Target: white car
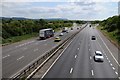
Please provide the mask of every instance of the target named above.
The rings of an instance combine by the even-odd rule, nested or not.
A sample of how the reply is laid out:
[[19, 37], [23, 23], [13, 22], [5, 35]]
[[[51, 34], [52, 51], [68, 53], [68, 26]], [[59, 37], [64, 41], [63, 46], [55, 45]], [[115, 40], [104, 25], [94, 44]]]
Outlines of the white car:
[[63, 32], [62, 34], [61, 32], [59, 36], [63, 36]]
[[104, 60], [104, 59], [103, 55], [101, 51], [95, 51], [94, 61], [95, 60], [97, 62], [103, 62]]

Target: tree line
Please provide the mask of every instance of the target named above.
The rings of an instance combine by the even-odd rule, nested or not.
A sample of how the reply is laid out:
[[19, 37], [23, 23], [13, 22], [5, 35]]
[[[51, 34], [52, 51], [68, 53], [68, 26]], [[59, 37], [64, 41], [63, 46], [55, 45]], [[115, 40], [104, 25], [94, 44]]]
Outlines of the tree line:
[[107, 31], [108, 32], [113, 32], [114, 34], [112, 35], [117, 37], [116, 38], [120, 43], [120, 15], [116, 16], [110, 17], [109, 18], [100, 22], [100, 24], [103, 28], [102, 29]]
[[55, 20], [51, 21], [42, 19], [36, 20], [29, 19], [25, 20], [16, 20], [12, 19], [6, 20], [2, 19], [2, 39], [6, 39], [11, 37], [20, 36], [27, 34], [36, 33], [34, 32], [38, 33], [40, 29], [51, 28], [56, 29], [57, 28], [68, 27], [72, 26], [72, 23], [74, 22], [70, 21], [58, 20], [53, 21]]

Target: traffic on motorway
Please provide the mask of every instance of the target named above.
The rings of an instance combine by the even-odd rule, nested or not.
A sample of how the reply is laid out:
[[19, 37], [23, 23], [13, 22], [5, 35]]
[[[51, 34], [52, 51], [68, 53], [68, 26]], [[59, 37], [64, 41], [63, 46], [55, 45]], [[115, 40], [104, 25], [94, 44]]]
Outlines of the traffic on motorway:
[[[17, 43], [13, 45], [8, 45], [12, 47], [6, 48], [5, 46], [3, 49], [4, 56], [3, 54], [3, 78], [12, 77], [13, 77], [20, 72], [24, 70], [25, 67], [30, 65], [30, 63], [35, 61], [36, 60], [38, 56], [42, 56], [45, 53], [49, 51], [50, 51], [51, 48], [59, 44], [59, 42], [61, 42], [76, 32], [76, 31], [81, 30], [73, 39], [70, 43], [63, 51], [59, 57], [51, 65], [42, 75], [41, 74], [36, 74], [32, 77], [37, 78], [118, 78], [118, 65], [115, 61], [114, 58], [111, 58], [111, 54], [109, 54], [108, 50], [106, 47], [105, 43], [103, 41], [103, 39], [105, 40], [107, 41], [105, 37], [99, 32], [97, 30], [95, 26], [94, 27], [90, 24], [86, 24], [88, 25], [82, 30], [80, 29], [86, 25], [85, 23], [84, 25], [80, 26], [76, 26], [69, 28], [64, 27], [61, 31], [57, 32], [53, 32], [55, 31], [51, 28], [39, 30], [39, 40], [31, 40], [34, 42], [29, 43], [29, 45], [23, 42], [22, 44], [24, 44], [26, 44], [19, 47], [17, 47], [15, 46], [21, 45], [21, 43]], [[40, 75], [42, 76], [36, 77], [35, 77], [36, 75]], [[112, 57], [117, 57], [113, 55]], [[112, 43], [108, 43], [106, 44], [110, 44]], [[103, 37], [103, 38], [104, 39], [100, 38]]]

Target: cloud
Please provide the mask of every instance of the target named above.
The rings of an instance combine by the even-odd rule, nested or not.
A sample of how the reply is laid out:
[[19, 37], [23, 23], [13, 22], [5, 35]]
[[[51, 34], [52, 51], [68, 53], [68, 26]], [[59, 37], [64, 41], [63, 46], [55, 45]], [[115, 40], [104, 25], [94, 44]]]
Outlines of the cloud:
[[119, 0], [2, 0], [2, 2], [84, 2], [82, 1], [91, 2], [119, 2]]
[[[47, 3], [47, 5], [48, 5], [50, 6], [46, 6], [46, 3], [47, 2], [37, 2], [38, 5], [36, 7], [35, 3], [31, 2], [4, 2], [2, 5], [2, 11], [3, 15], [1, 16], [10, 17], [20, 17], [35, 18], [39, 19], [40, 18], [59, 18], [76, 19], [80, 19], [89, 20], [94, 19], [92, 20], [97, 19], [104, 19], [110, 16], [116, 15], [117, 13], [117, 9], [116, 11], [117, 7], [116, 9], [117, 6], [113, 6], [114, 3], [111, 3], [113, 5], [105, 5], [110, 3], [107, 2], [89, 2], [91, 1], [87, 2], [83, 1], [83, 2], [54, 2]], [[45, 5], [39, 5], [39, 3], [45, 4]], [[53, 4], [54, 3], [54, 6]]]

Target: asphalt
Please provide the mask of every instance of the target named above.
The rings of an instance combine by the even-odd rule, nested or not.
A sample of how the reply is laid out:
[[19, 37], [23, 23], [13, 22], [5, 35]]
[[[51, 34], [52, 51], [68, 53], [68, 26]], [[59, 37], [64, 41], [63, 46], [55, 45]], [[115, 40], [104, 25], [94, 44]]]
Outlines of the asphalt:
[[[93, 30], [93, 27], [95, 26], [89, 27], [89, 25], [78, 34], [76, 36], [72, 42], [62, 54], [62, 56], [55, 62], [53, 66], [49, 68], [49, 71], [45, 73], [42, 77], [45, 79], [46, 78], [118, 78], [119, 76], [118, 71], [119, 65], [118, 56], [119, 58], [118, 52], [119, 52], [116, 46], [115, 46], [110, 42], [109, 41], [103, 34], [96, 29], [96, 26]], [[104, 58], [104, 62], [95, 62], [93, 58], [95, 50], [96, 52], [97, 50], [101, 51], [103, 54]], [[92, 35], [96, 36], [97, 39], [93, 41], [91, 38]], [[118, 64], [117, 62], [118, 60]]]
[[[5, 46], [2, 47], [2, 77], [4, 78], [8, 78], [14, 75], [21, 70], [26, 66], [28, 65], [37, 58], [42, 55], [46, 52], [53, 48], [55, 46], [59, 44], [59, 42], [54, 42], [54, 38], [56, 37], [54, 37], [44, 40], [38, 40], [38, 38], [36, 38], [28, 40], [23, 41], [9, 45]], [[63, 40], [67, 38], [77, 31], [76, 27], [73, 28], [75, 29], [71, 31], [70, 29], [69, 33], [64, 33], [64, 35], [60, 37], [62, 41]], [[54, 34], [56, 35], [54, 36], [58, 36], [60, 33], [60, 32], [58, 32]]]

